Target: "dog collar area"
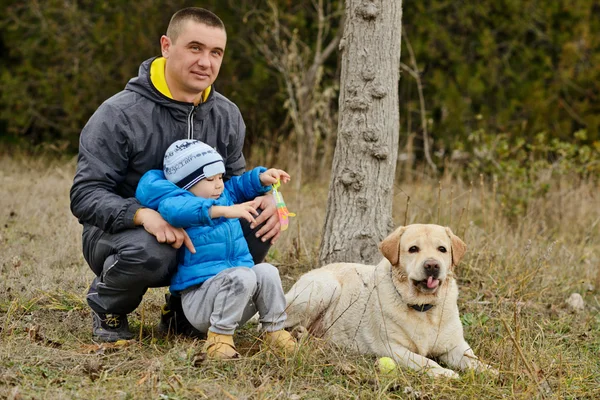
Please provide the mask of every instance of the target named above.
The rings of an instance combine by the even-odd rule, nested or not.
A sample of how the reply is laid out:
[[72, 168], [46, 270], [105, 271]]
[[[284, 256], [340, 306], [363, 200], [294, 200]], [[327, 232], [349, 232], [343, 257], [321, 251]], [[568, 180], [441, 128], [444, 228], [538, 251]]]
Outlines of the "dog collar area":
[[432, 304], [423, 304], [421, 305], [415, 304], [411, 305], [409, 305], [409, 307], [417, 311], [421, 312], [425, 312], [429, 310], [434, 307]]

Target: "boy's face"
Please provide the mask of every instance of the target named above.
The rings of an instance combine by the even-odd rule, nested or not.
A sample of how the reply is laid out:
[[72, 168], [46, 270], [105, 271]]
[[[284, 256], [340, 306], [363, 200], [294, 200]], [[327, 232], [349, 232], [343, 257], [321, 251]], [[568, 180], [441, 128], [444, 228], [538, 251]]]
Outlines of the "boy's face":
[[198, 197], [209, 199], [218, 199], [221, 195], [224, 189], [223, 174], [219, 174], [203, 179], [190, 188], [189, 191]]

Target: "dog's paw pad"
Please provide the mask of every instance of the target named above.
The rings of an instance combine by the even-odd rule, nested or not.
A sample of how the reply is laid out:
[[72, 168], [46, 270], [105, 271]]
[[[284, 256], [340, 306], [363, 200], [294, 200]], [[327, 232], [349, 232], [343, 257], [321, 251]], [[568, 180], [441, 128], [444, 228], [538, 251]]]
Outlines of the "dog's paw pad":
[[449, 369], [438, 367], [440, 368], [432, 368], [427, 371], [427, 373], [431, 376], [436, 378], [439, 377], [443, 377], [455, 379], [459, 379], [460, 375], [454, 371], [453, 371]]

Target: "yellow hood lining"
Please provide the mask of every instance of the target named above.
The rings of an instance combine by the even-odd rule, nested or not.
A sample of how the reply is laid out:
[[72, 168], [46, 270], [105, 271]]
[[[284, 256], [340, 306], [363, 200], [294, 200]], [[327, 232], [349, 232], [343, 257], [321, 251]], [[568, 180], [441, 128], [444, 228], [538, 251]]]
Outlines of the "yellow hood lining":
[[[173, 97], [167, 84], [165, 74], [166, 59], [163, 57], [158, 57], [152, 62], [150, 70], [150, 78], [152, 83], [159, 92], [168, 98], [173, 99]], [[201, 101], [204, 102], [206, 101], [210, 93], [212, 86], [210, 86], [204, 90], [201, 97]]]

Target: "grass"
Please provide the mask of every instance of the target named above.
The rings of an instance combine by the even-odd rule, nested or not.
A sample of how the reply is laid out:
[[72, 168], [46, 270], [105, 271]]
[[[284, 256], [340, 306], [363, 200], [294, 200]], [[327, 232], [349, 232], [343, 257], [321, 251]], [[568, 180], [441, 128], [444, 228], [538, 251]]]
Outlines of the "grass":
[[[202, 343], [179, 337], [164, 338], [155, 331], [165, 289], [151, 289], [129, 321], [142, 339], [122, 346], [92, 343], [90, 336], [91, 320], [84, 296], [92, 275], [81, 254], [81, 227], [69, 211], [68, 194], [74, 171], [74, 160], [63, 161], [33, 160], [13, 156], [0, 159], [0, 332], [0, 398], [15, 399], [35, 398], [274, 399], [436, 399], [553, 398], [586, 399], [600, 398], [600, 259], [598, 183], [574, 179], [545, 177], [549, 190], [541, 197], [528, 199], [525, 212], [515, 216], [502, 201], [502, 195], [516, 189], [507, 182], [465, 182], [450, 172], [440, 179], [412, 174], [396, 184], [393, 213], [397, 225], [416, 222], [448, 224], [467, 243], [469, 250], [457, 271], [461, 293], [459, 302], [466, 338], [479, 356], [502, 372], [498, 377], [464, 372], [459, 380], [433, 380], [420, 373], [399, 368], [385, 376], [375, 370], [376, 357], [353, 354], [318, 339], [308, 338], [296, 357], [287, 361], [259, 348], [254, 327], [248, 325], [239, 331], [237, 342], [246, 357], [236, 362], [204, 362], [198, 353]], [[297, 191], [291, 187], [283, 191], [289, 210], [298, 213], [269, 256], [269, 261], [279, 266], [286, 290], [299, 275], [319, 265], [317, 254], [327, 198], [327, 182], [311, 182]], [[585, 311], [574, 314], [564, 303], [571, 293], [581, 293], [586, 303]]]

